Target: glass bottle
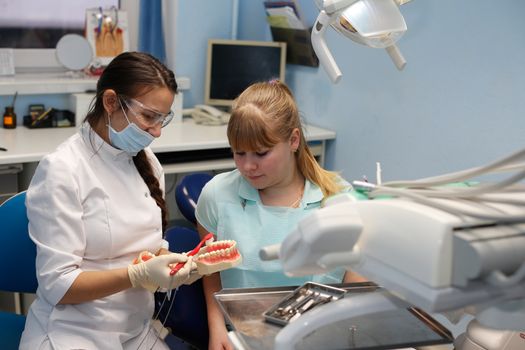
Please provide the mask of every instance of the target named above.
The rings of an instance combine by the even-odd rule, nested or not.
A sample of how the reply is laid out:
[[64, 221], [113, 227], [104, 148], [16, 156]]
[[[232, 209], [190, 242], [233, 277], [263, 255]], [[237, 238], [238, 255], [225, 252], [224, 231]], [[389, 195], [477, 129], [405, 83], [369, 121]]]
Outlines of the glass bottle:
[[13, 107], [11, 106], [7, 106], [9, 107], [5, 107], [5, 111], [3, 117], [3, 127], [7, 129], [12, 129], [16, 128], [17, 123], [16, 114]]

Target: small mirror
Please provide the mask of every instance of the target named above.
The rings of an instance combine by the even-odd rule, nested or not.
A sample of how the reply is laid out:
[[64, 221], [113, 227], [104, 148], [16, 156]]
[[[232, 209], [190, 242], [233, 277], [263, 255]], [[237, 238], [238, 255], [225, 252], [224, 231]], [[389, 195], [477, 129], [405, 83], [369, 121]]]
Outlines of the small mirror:
[[87, 39], [80, 35], [76, 34], [66, 34], [58, 42], [56, 48], [56, 55], [58, 62], [68, 69], [77, 71], [86, 68], [92, 60], [93, 56], [92, 48]]

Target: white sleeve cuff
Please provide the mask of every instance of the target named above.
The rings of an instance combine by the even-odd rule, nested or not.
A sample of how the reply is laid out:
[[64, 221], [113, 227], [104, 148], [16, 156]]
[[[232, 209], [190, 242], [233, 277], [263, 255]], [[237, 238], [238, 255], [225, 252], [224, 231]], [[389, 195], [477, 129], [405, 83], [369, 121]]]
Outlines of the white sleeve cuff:
[[164, 249], [169, 250], [169, 242], [167, 240], [163, 239], [162, 238], [161, 243], [160, 249]]

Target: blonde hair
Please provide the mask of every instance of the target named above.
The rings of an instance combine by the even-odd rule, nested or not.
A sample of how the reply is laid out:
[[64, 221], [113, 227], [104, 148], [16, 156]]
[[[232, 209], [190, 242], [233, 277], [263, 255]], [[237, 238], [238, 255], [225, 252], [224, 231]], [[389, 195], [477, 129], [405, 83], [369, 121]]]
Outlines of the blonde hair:
[[228, 125], [227, 134], [230, 145], [233, 150], [256, 151], [263, 148], [270, 148], [281, 142], [289, 139], [294, 129], [298, 128], [300, 135], [300, 141], [299, 146], [295, 154], [298, 170], [305, 178], [319, 186], [325, 197], [338, 193], [343, 187], [337, 182], [338, 174], [324, 169], [318, 164], [310, 150], [305, 138], [297, 106], [292, 93], [286, 85], [279, 81], [273, 80], [269, 82], [255, 83], [242, 92], [240, 96], [234, 101], [232, 112]]

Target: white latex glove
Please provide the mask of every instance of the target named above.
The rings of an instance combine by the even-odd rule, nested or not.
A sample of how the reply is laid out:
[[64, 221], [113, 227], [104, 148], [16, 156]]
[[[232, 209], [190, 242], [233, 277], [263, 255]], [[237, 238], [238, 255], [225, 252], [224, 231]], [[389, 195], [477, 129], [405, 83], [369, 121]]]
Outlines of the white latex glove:
[[[157, 256], [145, 262], [134, 264], [128, 266], [128, 275], [133, 287], [141, 287], [150, 290], [159, 288], [171, 289], [179, 286], [190, 279], [189, 275], [194, 264], [191, 259], [192, 258], [182, 254], [173, 253], [164, 255]], [[175, 275], [171, 276], [170, 273], [171, 270], [170, 265], [178, 263], [179, 262], [187, 262]]]
[[182, 284], [189, 285], [193, 283], [202, 277], [197, 271], [197, 265], [194, 261], [193, 263], [193, 257], [191, 256], [189, 257], [188, 258], [188, 262], [187, 260], [186, 265], [191, 265], [191, 270], [188, 279]]

